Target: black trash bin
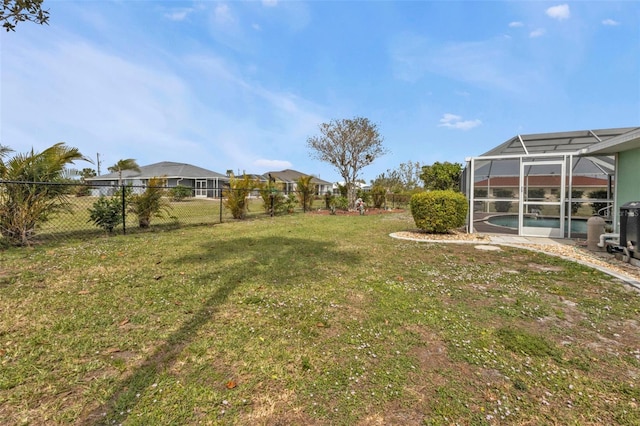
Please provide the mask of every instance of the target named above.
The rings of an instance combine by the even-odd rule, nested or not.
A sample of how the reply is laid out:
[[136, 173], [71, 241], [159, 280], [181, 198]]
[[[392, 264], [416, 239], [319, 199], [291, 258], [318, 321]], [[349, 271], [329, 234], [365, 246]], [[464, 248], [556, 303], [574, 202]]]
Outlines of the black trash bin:
[[629, 202], [620, 207], [620, 246], [630, 248], [634, 251], [633, 256], [637, 258], [638, 244], [640, 240], [640, 201], [632, 201], [634, 202]]

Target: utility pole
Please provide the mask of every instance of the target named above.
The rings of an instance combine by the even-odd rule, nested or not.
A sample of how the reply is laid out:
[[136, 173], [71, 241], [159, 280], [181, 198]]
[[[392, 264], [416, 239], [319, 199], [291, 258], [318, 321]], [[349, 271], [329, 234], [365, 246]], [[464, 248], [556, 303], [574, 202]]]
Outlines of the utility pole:
[[100, 166], [101, 162], [100, 159], [100, 155], [101, 154], [97, 153], [97, 175], [100, 176], [101, 174]]

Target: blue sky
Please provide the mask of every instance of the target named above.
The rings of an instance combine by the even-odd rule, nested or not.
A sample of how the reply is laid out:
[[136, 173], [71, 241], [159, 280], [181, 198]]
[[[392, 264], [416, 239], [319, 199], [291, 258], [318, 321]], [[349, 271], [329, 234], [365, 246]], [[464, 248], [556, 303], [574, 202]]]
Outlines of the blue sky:
[[141, 166], [161, 161], [186, 162], [222, 173], [229, 169], [254, 173], [291, 168], [334, 182], [342, 179], [330, 165], [311, 158], [306, 139], [318, 134], [318, 124], [334, 119], [366, 117], [376, 124], [390, 152], [360, 172], [367, 182], [381, 173], [409, 161], [431, 164], [436, 161], [464, 162], [465, 157], [480, 155], [517, 134], [640, 126], [640, 3], [633, 1], [311, 1], [104, 1], [44, 0], [50, 12], [50, 26], [20, 23], [14, 33], [1, 33], [0, 143], [20, 152], [39, 151], [62, 140], [93, 159], [100, 152], [102, 171], [122, 158], [135, 158]]

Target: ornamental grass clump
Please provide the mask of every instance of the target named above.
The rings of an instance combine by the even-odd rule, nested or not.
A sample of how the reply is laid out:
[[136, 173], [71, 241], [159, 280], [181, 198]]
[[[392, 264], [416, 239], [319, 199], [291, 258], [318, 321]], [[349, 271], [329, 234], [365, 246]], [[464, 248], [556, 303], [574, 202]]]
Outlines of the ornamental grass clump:
[[171, 206], [167, 200], [163, 198], [166, 192], [164, 188], [166, 183], [164, 179], [155, 177], [148, 180], [148, 184], [144, 192], [140, 194], [136, 194], [132, 195], [129, 206], [129, 211], [137, 216], [140, 228], [149, 228], [152, 217], [162, 218], [172, 210]]
[[425, 192], [414, 194], [410, 201], [410, 210], [415, 223], [418, 228], [427, 232], [438, 233], [446, 233], [453, 229], [461, 227], [465, 224], [468, 208], [466, 197], [461, 193], [450, 190], [434, 190], [436, 191]]
[[229, 188], [223, 191], [224, 203], [225, 207], [230, 210], [234, 219], [245, 219], [248, 209], [248, 198], [252, 190], [258, 186], [254, 180], [247, 175], [245, 175], [241, 178], [237, 178], [231, 175], [229, 183]]

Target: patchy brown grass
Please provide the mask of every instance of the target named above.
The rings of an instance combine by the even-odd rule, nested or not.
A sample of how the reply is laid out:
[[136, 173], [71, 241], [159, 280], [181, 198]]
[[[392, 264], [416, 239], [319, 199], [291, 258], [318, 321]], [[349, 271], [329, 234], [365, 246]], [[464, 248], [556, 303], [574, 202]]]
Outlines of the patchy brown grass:
[[204, 228], [128, 236], [2, 252], [0, 264], [0, 416], [6, 424], [340, 424], [370, 425], [407, 424], [639, 424], [640, 294], [612, 278], [585, 267], [539, 253], [507, 248], [492, 253], [469, 246], [391, 240], [387, 234], [413, 228], [406, 214], [358, 216], [297, 215]]

